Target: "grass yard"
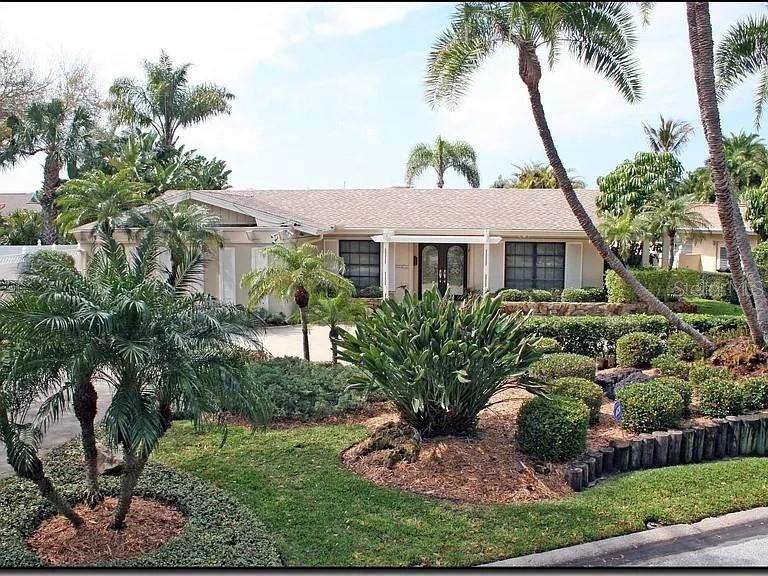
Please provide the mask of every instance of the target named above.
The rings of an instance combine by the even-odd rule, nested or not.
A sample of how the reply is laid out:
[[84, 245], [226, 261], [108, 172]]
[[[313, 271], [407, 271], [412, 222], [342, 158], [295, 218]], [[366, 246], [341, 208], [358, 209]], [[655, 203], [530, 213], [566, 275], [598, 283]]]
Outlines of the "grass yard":
[[725, 302], [712, 300], [693, 298], [686, 298], [685, 301], [698, 305], [698, 313], [705, 314], [723, 316], [739, 316], [743, 314], [742, 310], [740, 306]]
[[754, 458], [675, 467], [628, 474], [563, 500], [515, 505], [469, 505], [437, 500], [375, 485], [349, 472], [340, 462], [340, 452], [366, 435], [364, 426], [344, 425], [307, 427], [257, 432], [232, 427], [222, 449], [220, 432], [197, 433], [189, 423], [175, 423], [156, 454], [161, 461], [189, 471], [225, 489], [250, 508], [272, 533], [290, 566], [390, 566], [397, 565], [466, 566], [641, 530], [650, 518], [666, 524], [697, 521], [706, 517], [768, 504], [768, 459]]

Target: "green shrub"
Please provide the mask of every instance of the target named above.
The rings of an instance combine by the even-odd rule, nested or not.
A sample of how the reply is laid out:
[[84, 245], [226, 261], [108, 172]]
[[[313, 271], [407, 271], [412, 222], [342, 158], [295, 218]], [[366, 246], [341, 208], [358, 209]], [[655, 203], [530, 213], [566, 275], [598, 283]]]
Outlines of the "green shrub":
[[[104, 563], [99, 566], [119, 567], [170, 568], [199, 567], [203, 568], [226, 567], [252, 568], [261, 566], [280, 567], [283, 562], [274, 542], [261, 523], [248, 508], [228, 493], [188, 473], [161, 464], [153, 457], [146, 465], [135, 489], [135, 495], [157, 500], [178, 509], [187, 516], [187, 523], [180, 535], [153, 551], [132, 558]], [[27, 547], [26, 540], [43, 520], [54, 515], [55, 511], [50, 503], [41, 497], [33, 484], [14, 477], [0, 482], [0, 566], [12, 568], [33, 567], [40, 568], [46, 565]], [[77, 440], [73, 440], [47, 453], [44, 459], [47, 472], [63, 496], [71, 502], [81, 499], [85, 488], [82, 466], [82, 450]], [[101, 476], [100, 485], [105, 496], [118, 496], [121, 479], [113, 476]]]
[[561, 348], [560, 342], [553, 338], [545, 337], [535, 342], [534, 345], [535, 350], [540, 354], [550, 354], [560, 352]]
[[358, 410], [368, 406], [368, 400], [362, 392], [347, 388], [360, 373], [357, 369], [351, 366], [309, 362], [293, 357], [279, 357], [263, 362], [254, 363], [252, 370], [253, 378], [267, 393], [274, 407], [273, 418], [305, 421], [311, 419], [316, 419]]
[[407, 293], [401, 302], [386, 298], [377, 312], [357, 321], [355, 334], [341, 330], [340, 358], [365, 371], [355, 383], [378, 391], [394, 404], [402, 420], [415, 428], [425, 437], [449, 434], [466, 434], [474, 430], [479, 412], [486, 407], [494, 394], [513, 385], [537, 391], [526, 375], [527, 368], [540, 357], [532, 345], [536, 338], [526, 336], [520, 328], [526, 318], [501, 313], [501, 297], [472, 298], [459, 306], [434, 288], [425, 292], [420, 300], [416, 294]]
[[383, 294], [383, 291], [381, 286], [377, 284], [373, 284], [361, 289], [356, 291], [356, 297], [363, 298], [382, 298]]
[[519, 412], [518, 419], [517, 442], [522, 452], [544, 461], [564, 461], [574, 457], [585, 450], [587, 429], [589, 420], [589, 410], [583, 401], [571, 398], [559, 397], [548, 398], [535, 397], [524, 404]]
[[600, 409], [602, 405], [603, 392], [601, 387], [595, 383], [587, 379], [571, 377], [557, 379], [551, 382], [547, 387], [547, 391], [554, 395], [578, 399], [582, 400], [587, 406], [590, 412], [590, 424], [598, 423], [599, 419]]
[[288, 324], [288, 320], [283, 312], [273, 313], [268, 310], [264, 308], [260, 308], [256, 311], [256, 315], [261, 318], [264, 323], [268, 326], [282, 326]]
[[515, 301], [538, 302], [543, 302], [558, 301], [554, 297], [551, 291], [539, 289], [531, 289], [521, 290], [512, 288], [500, 290], [496, 294], [497, 296], [501, 296], [503, 301]]
[[764, 377], [749, 377], [738, 382], [741, 388], [744, 404], [744, 409], [749, 410], [760, 410], [768, 407], [768, 378]]
[[768, 241], [760, 241], [752, 250], [752, 255], [761, 277], [763, 284], [768, 284]]
[[561, 302], [605, 302], [605, 291], [601, 288], [589, 287], [587, 288], [567, 288], [562, 291], [561, 296]]
[[664, 352], [664, 345], [659, 336], [644, 332], [632, 332], [621, 337], [617, 340], [616, 347], [616, 357], [618, 366], [625, 367], [635, 367], [640, 368], [649, 366], [652, 360]]
[[525, 301], [526, 297], [525, 292], [522, 290], [510, 288], [511, 289], [504, 289], [497, 292], [495, 295], [501, 297], [502, 301], [512, 302]]
[[658, 385], [666, 385], [672, 388], [680, 394], [686, 409], [690, 405], [693, 392], [693, 386], [687, 381], [681, 378], [673, 376], [662, 376], [653, 380]]
[[531, 365], [529, 371], [530, 376], [539, 380], [550, 382], [558, 378], [571, 377], [583, 378], [589, 380], [594, 380], [596, 371], [596, 363], [592, 358], [575, 354], [565, 353], [547, 354]]
[[658, 356], [652, 360], [651, 365], [654, 368], [658, 369], [662, 376], [671, 376], [688, 380], [689, 376], [690, 366], [667, 352]]
[[700, 383], [698, 387], [699, 397], [699, 411], [704, 415], [719, 418], [729, 415], [739, 414], [743, 409], [744, 400], [741, 387], [734, 382], [721, 377], [707, 379]]
[[701, 362], [702, 363], [697, 363], [690, 367], [689, 374], [689, 380], [695, 389], [704, 381], [715, 378], [725, 378], [727, 375], [726, 371], [722, 368], [716, 367], [707, 363]]
[[[632, 275], [655, 296], [664, 301], [673, 301], [686, 297], [711, 299], [725, 301], [732, 301], [734, 297], [730, 274], [702, 272], [683, 268], [670, 270], [655, 268], [640, 268], [631, 270]], [[608, 270], [605, 280], [608, 302], [619, 303], [637, 303], [638, 299], [634, 292], [613, 270]]]
[[665, 384], [659, 384], [656, 380], [629, 386], [619, 391], [616, 399], [621, 402], [622, 413], [621, 426], [633, 432], [650, 432], [676, 426], [685, 409], [682, 397], [675, 389]]
[[681, 360], [692, 361], [703, 357], [703, 351], [696, 341], [689, 335], [683, 332], [676, 331], [671, 333], [667, 336], [666, 345], [667, 352]]

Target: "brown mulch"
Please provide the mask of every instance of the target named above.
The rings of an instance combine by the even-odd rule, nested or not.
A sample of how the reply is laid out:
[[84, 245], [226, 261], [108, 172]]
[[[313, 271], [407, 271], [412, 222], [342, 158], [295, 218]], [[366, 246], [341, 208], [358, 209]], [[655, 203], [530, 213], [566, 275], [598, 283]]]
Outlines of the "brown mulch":
[[27, 544], [38, 557], [54, 566], [73, 566], [130, 558], [155, 550], [181, 533], [186, 523], [186, 518], [180, 511], [152, 500], [135, 497], [132, 503], [124, 530], [117, 532], [108, 527], [118, 501], [114, 498], [107, 498], [93, 509], [84, 504], [79, 505], [74, 509], [85, 521], [79, 528], [74, 528], [65, 517], [58, 515], [45, 520], [27, 540]]
[[711, 358], [712, 364], [729, 368], [739, 377], [764, 375], [768, 374], [768, 354], [753, 343], [749, 337], [740, 337], [721, 343]]

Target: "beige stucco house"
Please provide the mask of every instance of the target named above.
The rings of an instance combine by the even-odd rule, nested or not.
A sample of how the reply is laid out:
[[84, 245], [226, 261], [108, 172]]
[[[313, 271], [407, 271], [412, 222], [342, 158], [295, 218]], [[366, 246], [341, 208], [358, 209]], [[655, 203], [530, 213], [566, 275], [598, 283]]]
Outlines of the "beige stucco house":
[[[267, 265], [267, 257], [260, 249], [275, 242], [312, 243], [345, 259], [346, 275], [360, 291], [369, 286], [380, 286], [385, 297], [400, 298], [406, 290], [416, 294], [434, 284], [458, 296], [469, 290], [485, 292], [508, 288], [558, 288], [603, 286], [603, 261], [582, 230], [559, 189], [420, 189], [396, 187], [381, 189], [351, 189], [171, 191], [160, 197], [170, 204], [185, 202], [203, 205], [221, 218], [217, 231], [224, 241], [221, 247], [213, 246], [201, 289], [229, 303], [248, 304], [248, 294], [239, 284], [244, 273]], [[707, 216], [714, 228], [703, 241], [680, 248], [679, 265], [714, 272], [722, 262], [718, 257], [722, 239], [715, 211]], [[80, 265], [84, 265], [92, 249], [93, 237], [86, 226], [74, 231], [80, 244]], [[594, 220], [597, 190], [578, 190], [579, 197]], [[288, 305], [272, 295], [261, 305], [273, 312], [288, 310]], [[118, 231], [118, 240], [130, 245], [133, 237]]]

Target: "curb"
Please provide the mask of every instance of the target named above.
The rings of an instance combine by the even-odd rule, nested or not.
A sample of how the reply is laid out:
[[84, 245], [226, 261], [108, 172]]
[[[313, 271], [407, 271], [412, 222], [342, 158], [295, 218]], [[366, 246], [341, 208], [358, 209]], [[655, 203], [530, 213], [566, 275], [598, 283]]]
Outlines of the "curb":
[[[692, 524], [680, 524], [667, 526], [534, 554], [512, 558], [482, 565], [482, 567], [530, 567], [631, 565], [631, 555], [636, 555], [640, 559], [655, 557], [654, 550], [665, 555], [672, 553], [686, 551], [681, 540], [699, 543], [694, 549], [711, 545], [710, 541], [701, 546], [703, 540], [714, 537], [720, 542], [748, 537], [749, 534], [740, 535], [731, 529], [739, 527], [751, 528], [755, 525], [765, 525], [763, 534], [768, 534], [768, 506], [705, 519]], [[670, 544], [674, 544], [675, 551], [658, 549], [667, 548]]]

